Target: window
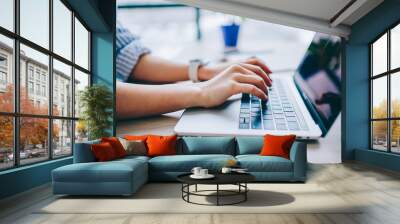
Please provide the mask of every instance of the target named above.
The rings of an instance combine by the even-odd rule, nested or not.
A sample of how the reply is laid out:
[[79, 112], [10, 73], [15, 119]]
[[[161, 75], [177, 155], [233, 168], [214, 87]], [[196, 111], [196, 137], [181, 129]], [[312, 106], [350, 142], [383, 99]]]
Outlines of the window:
[[46, 86], [42, 85], [42, 91], [41, 92], [42, 96], [46, 97]]
[[75, 18], [75, 60], [76, 64], [77, 64], [83, 68], [88, 69], [89, 67], [89, 33], [79, 20]]
[[371, 66], [370, 82], [371, 110], [370, 121], [371, 127], [371, 149], [395, 153], [400, 153], [400, 90], [398, 87], [400, 83], [400, 23], [399, 25], [392, 27], [370, 44]]
[[72, 60], [71, 55], [72, 41], [72, 25], [71, 21], [72, 17], [72, 13], [61, 1], [57, 0], [53, 0], [53, 14], [54, 16], [53, 21], [54, 25], [53, 32], [53, 49], [55, 53], [69, 60]]
[[0, 84], [4, 86], [7, 84], [7, 76], [6, 72], [0, 70]]
[[[71, 86], [72, 84], [72, 67], [61, 62], [55, 59], [53, 61], [54, 70], [53, 68], [53, 80], [54, 78], [53, 85], [53, 89], [54, 93], [53, 98], [53, 114], [60, 114], [60, 107], [65, 105], [64, 104], [64, 97], [67, 96], [68, 100], [69, 100], [68, 105], [72, 105], [72, 93], [71, 89], [65, 89], [64, 87], [65, 83], [70, 83]], [[72, 108], [68, 106], [64, 113], [61, 113], [62, 116], [65, 116], [72, 117]]]
[[[40, 81], [40, 70], [38, 69], [36, 69], [36, 80], [39, 81]], [[39, 54], [40, 54], [40, 53], [39, 52]]]
[[40, 84], [36, 84], [36, 95], [39, 96], [40, 94]]
[[29, 79], [33, 80], [34, 79], [34, 75], [33, 68], [32, 66], [29, 66], [29, 72], [28, 70]]
[[7, 72], [8, 68], [7, 64], [8, 64], [7, 56], [4, 54], [0, 53], [0, 85], [0, 91], [3, 91], [4, 93], [7, 83]]
[[7, 56], [5, 55], [0, 55], [0, 67], [3, 68], [7, 68]]
[[28, 84], [28, 90], [29, 94], [33, 94], [34, 92], [34, 85], [32, 81], [29, 81]]
[[20, 35], [29, 40], [47, 49], [49, 48], [49, 13], [45, 13], [49, 11], [49, 0], [34, 0], [36, 1], [28, 0], [20, 0]]
[[[0, 170], [3, 170], [71, 155], [73, 151], [73, 145], [78, 135], [80, 139], [87, 139], [86, 125], [78, 122], [80, 114], [74, 106], [79, 102], [79, 92], [86, 86], [90, 85], [91, 72], [90, 67], [90, 32], [85, 25], [66, 2], [61, 0], [1, 0], [0, 7], [0, 26], [5, 29], [0, 29], [0, 84], [5, 82], [8, 88], [0, 90]], [[16, 95], [13, 91], [20, 91]], [[14, 21], [20, 22], [14, 25]]]
[[14, 16], [14, 9], [13, 11], [14, 5], [14, 1], [12, 0], [1, 0], [0, 7], [0, 26], [11, 31], [15, 30], [14, 29], [14, 24], [13, 20]]
[[79, 117], [81, 112], [81, 108], [79, 106], [79, 96], [84, 89], [89, 85], [89, 74], [87, 74], [78, 70], [76, 70], [75, 73], [75, 117]]
[[70, 155], [72, 152], [72, 146], [71, 148], [72, 142], [72, 121], [70, 120], [65, 120], [55, 119], [57, 120], [53, 120], [53, 144], [54, 148], [53, 153], [53, 157], [59, 157], [67, 155]]
[[[12, 113], [14, 110], [14, 81], [13, 83], [14, 77], [14, 73], [13, 69], [11, 65], [12, 59], [14, 56], [14, 44], [12, 39], [0, 33], [0, 92], [0, 113]], [[1, 20], [3, 15], [0, 15], [0, 20]], [[0, 8], [0, 14], [3, 12]], [[0, 142], [0, 151], [2, 146]], [[0, 170], [2, 166], [0, 165]], [[1, 165], [1, 161], [0, 159], [0, 163]], [[1, 21], [0, 24], [1, 26]]]

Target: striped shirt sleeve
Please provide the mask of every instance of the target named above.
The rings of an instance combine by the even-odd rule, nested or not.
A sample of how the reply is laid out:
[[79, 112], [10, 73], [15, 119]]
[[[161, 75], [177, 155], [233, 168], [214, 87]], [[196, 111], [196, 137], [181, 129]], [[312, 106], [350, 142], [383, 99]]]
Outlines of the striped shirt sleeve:
[[124, 82], [128, 82], [131, 72], [137, 63], [140, 57], [144, 54], [150, 53], [150, 50], [142, 45], [137, 36], [133, 35], [130, 31], [125, 28], [117, 21], [116, 34], [116, 66], [117, 80]]

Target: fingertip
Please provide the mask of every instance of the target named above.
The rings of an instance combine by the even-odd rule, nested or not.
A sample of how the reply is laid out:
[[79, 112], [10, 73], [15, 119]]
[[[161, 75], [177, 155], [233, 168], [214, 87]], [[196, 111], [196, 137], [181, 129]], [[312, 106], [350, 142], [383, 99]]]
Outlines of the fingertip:
[[266, 64], [265, 66], [266, 72], [269, 74], [273, 73], [272, 72], [268, 66]]
[[264, 101], [268, 100], [268, 95], [264, 93], [263, 96], [265, 97], [261, 100], [266, 100]]

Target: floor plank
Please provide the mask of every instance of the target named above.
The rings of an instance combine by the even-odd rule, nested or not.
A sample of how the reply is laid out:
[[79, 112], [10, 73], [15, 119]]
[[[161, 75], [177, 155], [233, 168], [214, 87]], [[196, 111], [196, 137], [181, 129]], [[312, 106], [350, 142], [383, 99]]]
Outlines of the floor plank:
[[317, 184], [324, 187], [350, 203], [359, 203], [364, 205], [361, 213], [357, 214], [149, 214], [38, 214], [33, 212], [39, 208], [57, 199], [52, 195], [49, 185], [43, 186], [5, 200], [0, 201], [0, 223], [15, 224], [66, 224], [70, 223], [83, 224], [138, 224], [219, 224], [223, 223], [236, 224], [260, 224], [264, 223], [273, 224], [318, 224], [322, 223], [333, 224], [337, 223], [344, 224], [400, 224], [400, 174], [391, 172], [357, 163], [348, 162], [343, 164], [321, 165], [309, 165], [308, 182]]

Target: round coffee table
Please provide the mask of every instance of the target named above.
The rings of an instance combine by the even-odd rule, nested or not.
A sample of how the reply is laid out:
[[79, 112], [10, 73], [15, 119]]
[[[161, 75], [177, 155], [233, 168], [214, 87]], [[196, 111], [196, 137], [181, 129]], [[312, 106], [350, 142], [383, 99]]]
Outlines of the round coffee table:
[[[211, 179], [194, 179], [190, 177], [191, 173], [188, 174], [183, 174], [178, 176], [176, 179], [182, 183], [182, 199], [189, 203], [201, 205], [215, 205], [219, 206], [228, 205], [232, 205], [244, 202], [247, 200], [247, 193], [249, 190], [246, 184], [255, 180], [255, 178], [253, 175], [246, 173], [233, 173], [225, 174], [219, 173], [213, 174], [215, 177]], [[216, 204], [206, 204], [194, 202], [190, 200], [190, 196], [216, 197]], [[234, 196], [240, 196], [239, 200], [229, 203], [221, 203], [221, 197], [231, 197]], [[213, 190], [198, 190], [197, 185], [215, 185], [217, 189]], [[238, 186], [237, 190], [228, 190], [220, 189], [220, 185], [234, 185]], [[195, 190], [190, 192], [190, 186], [195, 186]], [[216, 194], [205, 194], [210, 192], [214, 192]]]

